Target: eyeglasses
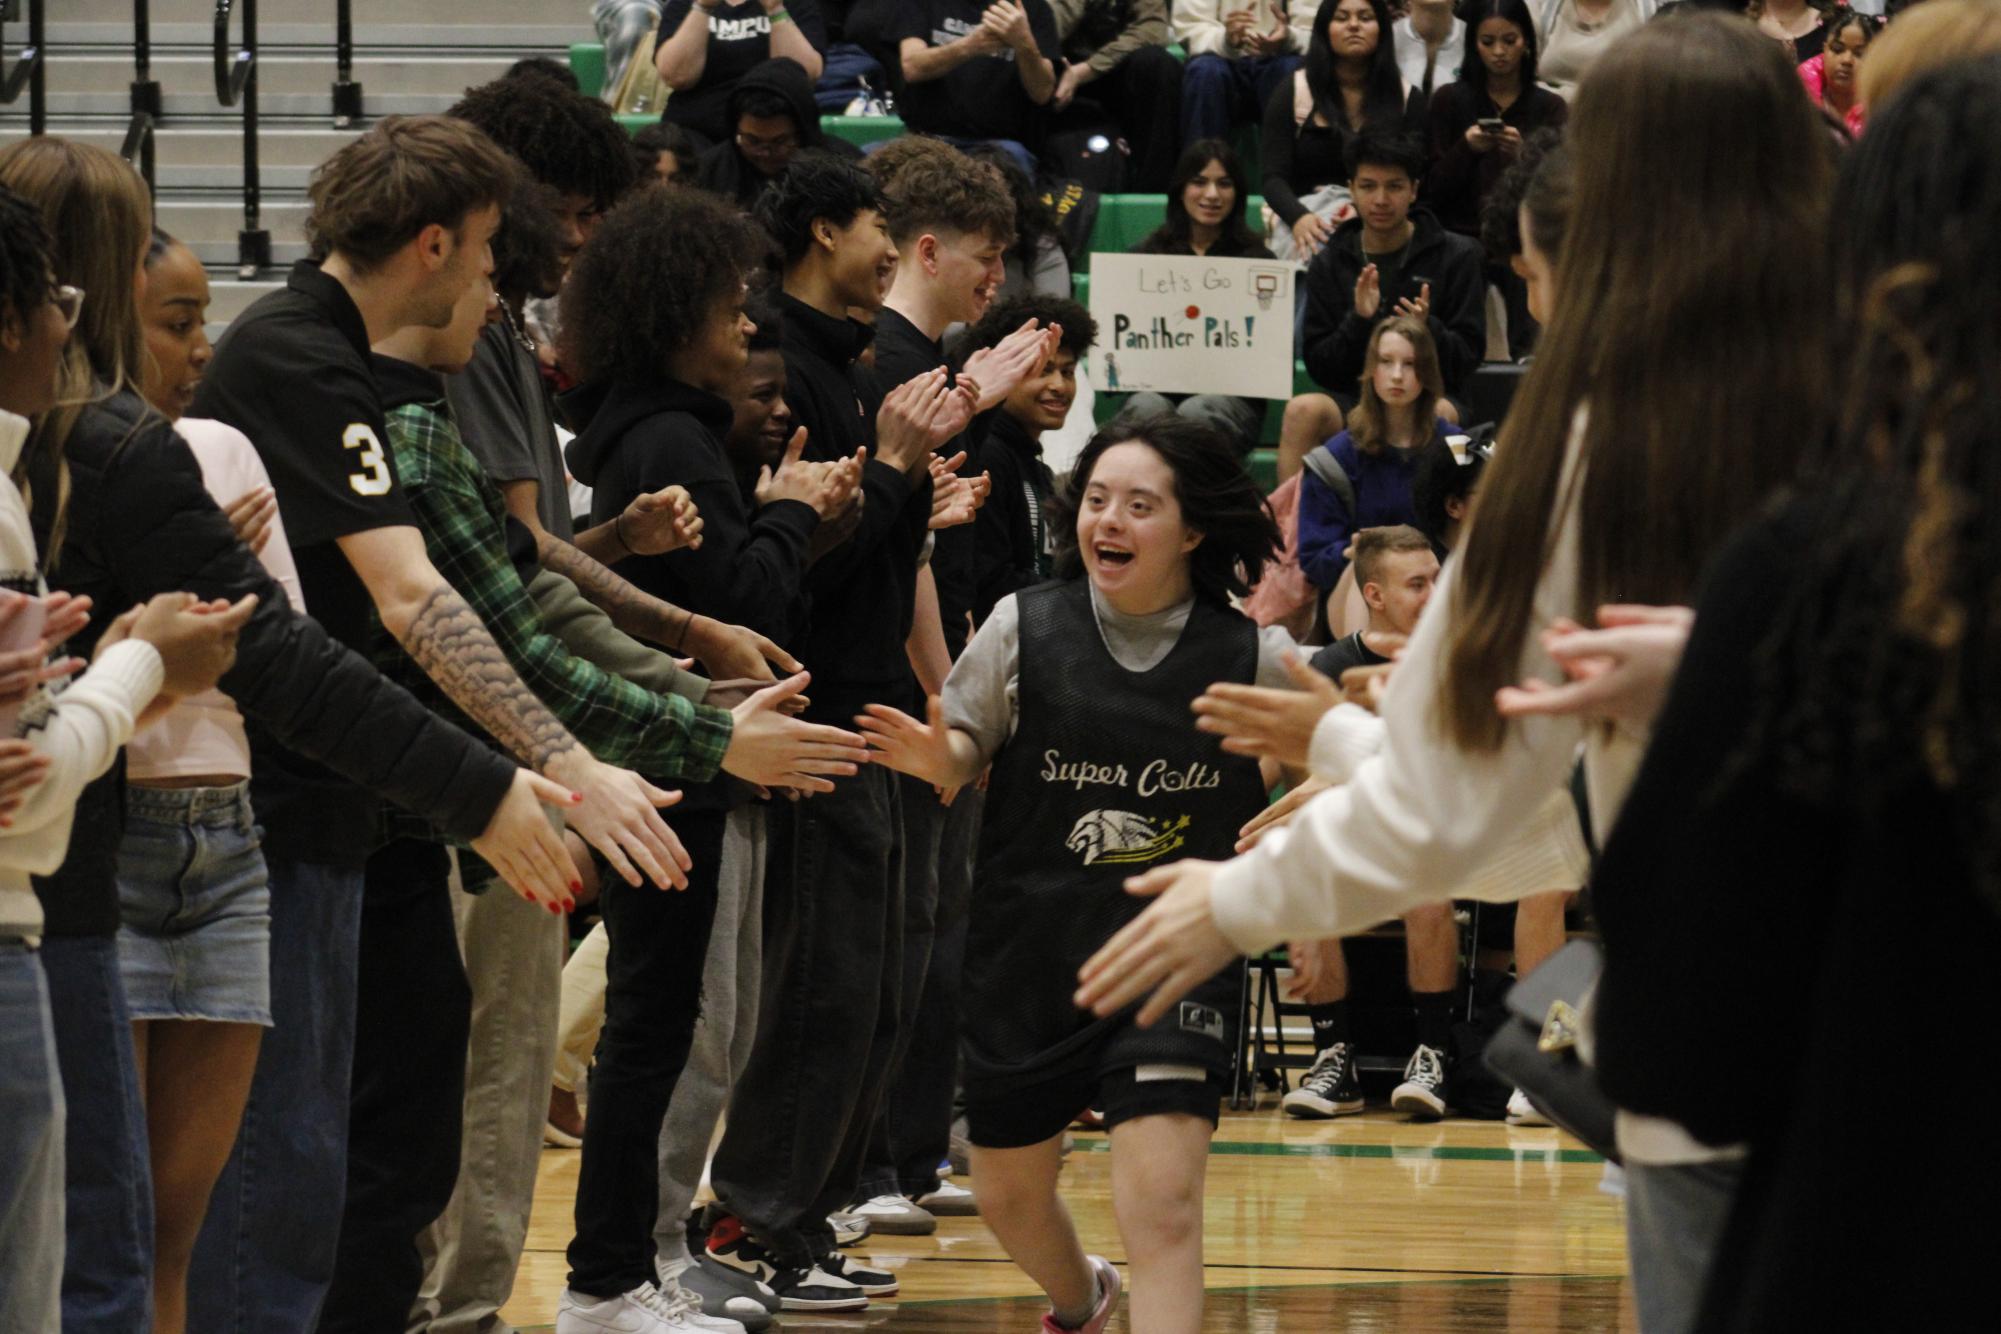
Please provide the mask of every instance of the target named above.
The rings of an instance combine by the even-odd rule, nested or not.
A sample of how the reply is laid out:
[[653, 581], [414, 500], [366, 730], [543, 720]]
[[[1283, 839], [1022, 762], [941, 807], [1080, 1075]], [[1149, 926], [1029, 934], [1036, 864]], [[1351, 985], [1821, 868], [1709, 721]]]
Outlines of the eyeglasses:
[[62, 317], [66, 330], [73, 330], [78, 321], [85, 295], [84, 289], [65, 284], [53, 286], [50, 293], [50, 300]]
[[800, 146], [797, 135], [789, 133], [767, 137], [738, 132], [734, 137], [738, 147], [747, 153], [758, 154], [788, 153], [795, 150]]

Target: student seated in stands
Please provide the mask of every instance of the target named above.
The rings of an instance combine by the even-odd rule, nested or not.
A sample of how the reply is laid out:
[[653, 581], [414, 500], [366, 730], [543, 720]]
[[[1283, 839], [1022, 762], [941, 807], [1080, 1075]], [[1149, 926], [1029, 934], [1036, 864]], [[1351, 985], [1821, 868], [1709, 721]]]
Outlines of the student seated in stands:
[[1588, 70], [1619, 37], [1643, 25], [1657, 9], [1656, 0], [1545, 0], [1535, 14], [1541, 48], [1540, 74], [1542, 82], [1569, 100]]
[[785, 173], [800, 152], [819, 150], [846, 157], [860, 156], [850, 143], [823, 134], [810, 83], [792, 60], [776, 57], [752, 69], [741, 78], [726, 100], [733, 137], [706, 150], [699, 159], [698, 180], [703, 187], [730, 199], [742, 209], [751, 209], [772, 181]]
[[1179, 141], [1183, 64], [1166, 49], [1170, 38], [1167, 0], [1054, 0], [1055, 18], [1065, 60], [1052, 103], [1059, 112], [1080, 98], [1108, 111], [1131, 148], [1129, 189], [1150, 193], [1164, 189]]
[[[1311, 660], [1314, 668], [1337, 682], [1350, 668], [1388, 664], [1395, 649], [1412, 634], [1432, 592], [1440, 566], [1427, 537], [1413, 526], [1398, 526], [1362, 529], [1354, 538], [1356, 577], [1368, 610], [1368, 625], [1322, 649]], [[1442, 1116], [1446, 1110], [1445, 1081], [1449, 1067], [1450, 1033], [1458, 982], [1459, 942], [1450, 904], [1428, 905], [1404, 916], [1408, 982], [1417, 1025], [1417, 1044], [1392, 1095], [1393, 1108], [1426, 1119]], [[1293, 973], [1289, 994], [1311, 1007], [1316, 1059], [1306, 1076], [1281, 1102], [1289, 1116], [1318, 1120], [1363, 1111], [1348, 1004], [1349, 976], [1340, 939], [1289, 944]]]
[[1054, 97], [1060, 48], [1054, 16], [1044, 0], [905, 0], [893, 5], [880, 34], [894, 53], [901, 73], [900, 111], [907, 127], [959, 145], [986, 140], [1003, 146], [1032, 177], [1045, 127], [1045, 111]]
[[693, 138], [684, 127], [664, 122], [642, 127], [632, 135], [631, 144], [642, 181], [657, 177], [660, 181], [688, 183], [694, 179], [698, 166], [699, 150]]
[[1859, 72], [1864, 51], [1882, 26], [1882, 19], [1844, 6], [1837, 6], [1827, 19], [1823, 49], [1799, 65], [1800, 75], [1810, 97], [1830, 115], [1839, 119], [1851, 135], [1860, 134], [1867, 117], [1859, 92]]
[[[1270, 259], [1273, 255], [1246, 219], [1248, 178], [1235, 151], [1222, 139], [1204, 139], [1188, 146], [1176, 164], [1169, 183], [1164, 224], [1134, 246], [1134, 253]], [[1266, 400], [1226, 394], [1170, 395], [1150, 391], [1133, 394], [1119, 416], [1128, 419], [1168, 412], [1208, 423], [1226, 435], [1246, 454], [1257, 447], [1266, 413]]]
[[1398, 66], [1407, 87], [1429, 98], [1436, 89], [1457, 78], [1467, 55], [1468, 25], [1456, 15], [1453, 0], [1410, 0], [1407, 11], [1393, 25]]
[[1016, 386], [990, 421], [976, 464], [988, 474], [993, 489], [975, 521], [976, 571], [973, 619], [981, 625], [1001, 599], [1051, 577], [1054, 542], [1047, 515], [1055, 480], [1041, 454], [1041, 436], [1062, 427], [1075, 400], [1077, 367], [1095, 342], [1096, 326], [1087, 309], [1073, 300], [1028, 294], [999, 302], [964, 334], [956, 349], [962, 358], [983, 347], [994, 347], [1029, 320], [1062, 328], [1062, 338], [1043, 364]]
[[1172, 7], [1171, 23], [1175, 40], [1188, 54], [1183, 87], [1181, 129], [1183, 143], [1229, 135], [1235, 128], [1251, 121], [1298, 66], [1308, 44], [1311, 29], [1309, 0], [1178, 0]]
[[1425, 326], [1413, 318], [1398, 315], [1378, 325], [1368, 347], [1369, 372], [1361, 381], [1361, 397], [1345, 429], [1315, 452], [1302, 476], [1299, 509], [1299, 557], [1302, 573], [1323, 592], [1333, 590], [1348, 562], [1347, 550], [1358, 529], [1414, 522], [1411, 486], [1420, 453], [1429, 443], [1442, 444], [1451, 424], [1436, 415], [1441, 398], [1436, 354]]
[[1272, 94], [1263, 108], [1263, 192], [1279, 223], [1269, 239], [1279, 256], [1307, 263], [1327, 244], [1334, 230], [1361, 206], [1344, 177], [1351, 172], [1350, 151], [1357, 135], [1367, 129], [1420, 135], [1423, 124], [1424, 97], [1405, 88], [1397, 61], [1389, 11], [1383, 0], [1323, 0], [1316, 12], [1303, 66]]
[[[1567, 118], [1568, 104], [1558, 95], [1536, 84], [1537, 34], [1524, 0], [1478, 0], [1469, 17], [1476, 50], [1458, 80], [1435, 91], [1429, 109], [1429, 167], [1425, 180], [1425, 199], [1447, 229], [1475, 240], [1480, 236], [1483, 202], [1510, 165], [1521, 158], [1526, 139], [1539, 131], [1561, 127]], [[1485, 279], [1500, 290], [1506, 305], [1509, 352], [1518, 359], [1532, 349], [1535, 326], [1526, 309], [1524, 284], [1510, 269], [1489, 262]]]
[[[1424, 159], [1421, 146], [1411, 137], [1371, 127], [1357, 136], [1349, 152], [1350, 187], [1359, 214], [1338, 228], [1304, 275], [1305, 311], [1301, 326], [1301, 354], [1310, 375], [1326, 392], [1299, 396], [1288, 404], [1281, 442], [1280, 476], [1289, 476], [1306, 452], [1337, 432], [1354, 403], [1375, 324], [1393, 315], [1409, 316], [1426, 324], [1435, 345], [1445, 396], [1462, 397], [1483, 353], [1486, 338], [1481, 254], [1478, 245], [1445, 229], [1417, 200]], [[1460, 420], [1455, 407], [1442, 415]]]
[[672, 91], [661, 118], [690, 130], [705, 145], [722, 143], [737, 131], [727, 103], [741, 78], [773, 57], [790, 60], [805, 74], [808, 90], [821, 73], [828, 39], [817, 0], [666, 0], [662, 8], [655, 62], [659, 75]]

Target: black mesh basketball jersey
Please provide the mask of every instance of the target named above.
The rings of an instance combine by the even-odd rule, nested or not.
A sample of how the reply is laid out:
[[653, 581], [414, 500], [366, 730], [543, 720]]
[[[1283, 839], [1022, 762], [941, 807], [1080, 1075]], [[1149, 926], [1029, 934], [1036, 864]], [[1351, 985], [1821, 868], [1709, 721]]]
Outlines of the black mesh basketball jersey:
[[1225, 754], [1216, 738], [1196, 730], [1189, 704], [1214, 681], [1255, 682], [1259, 648], [1255, 625], [1233, 610], [1198, 600], [1174, 648], [1146, 672], [1130, 672], [1114, 659], [1100, 635], [1086, 581], [1072, 580], [1018, 592], [1019, 710], [1016, 731], [994, 759], [987, 795], [967, 947], [964, 1031], [968, 1089], [1067, 1074], [1088, 1062], [1105, 1071], [1153, 1061], [1227, 1069], [1236, 1005], [1235, 967], [1206, 983], [1150, 1030], [1135, 1028], [1128, 1013], [1099, 1021], [1072, 1003], [1078, 967], [1147, 904], [1122, 890], [1126, 877], [1184, 857], [1228, 858], [1241, 825], [1264, 806], [1265, 796], [1256, 761]]

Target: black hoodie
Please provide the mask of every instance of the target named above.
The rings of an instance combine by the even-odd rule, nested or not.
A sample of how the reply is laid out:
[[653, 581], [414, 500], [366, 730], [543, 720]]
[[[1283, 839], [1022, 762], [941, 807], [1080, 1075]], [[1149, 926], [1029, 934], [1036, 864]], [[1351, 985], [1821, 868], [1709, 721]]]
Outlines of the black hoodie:
[[859, 446], [871, 449], [862, 476], [863, 507], [859, 526], [851, 536], [813, 565], [809, 580], [813, 601], [811, 629], [796, 652], [814, 674], [808, 718], [846, 727], [868, 702], [910, 707], [916, 703], [915, 679], [904, 647], [913, 622], [917, 560], [928, 531], [931, 486], [928, 475], [909, 476], [874, 457], [876, 417], [885, 395], [880, 380], [857, 360], [873, 333], [855, 320], [830, 316], [783, 292], [778, 299], [783, 317], [783, 351], [788, 373], [787, 396], [798, 423], [809, 430], [804, 456], [815, 461], [851, 457]]
[[732, 424], [732, 408], [725, 400], [684, 384], [665, 379], [651, 384], [618, 383], [609, 389], [565, 455], [572, 475], [593, 488], [591, 523], [611, 522], [636, 496], [675, 484], [686, 487], [703, 520], [702, 545], [654, 556], [628, 556], [613, 568], [635, 586], [682, 607], [727, 623], [744, 624], [795, 651], [805, 628], [803, 592], [809, 545], [820, 519], [804, 501], [780, 500], [751, 512], [743, 500], [736, 472], [722, 442]]
[[812, 84], [802, 67], [786, 57], [767, 59], [746, 72], [728, 93], [724, 114], [728, 130], [715, 145], [702, 152], [698, 166], [698, 184], [707, 189], [730, 198], [748, 211], [773, 178], [765, 176], [737, 147], [735, 133], [744, 102], [753, 94], [764, 91], [783, 98], [791, 110], [799, 142], [798, 152], [825, 151], [848, 157], [860, 157], [859, 151], [844, 140], [831, 139], [822, 132]]
[[1446, 394], [1463, 399], [1471, 377], [1483, 359], [1486, 345], [1484, 259], [1479, 243], [1447, 231], [1430, 211], [1414, 207], [1408, 217], [1415, 227], [1395, 281], [1383, 289], [1376, 318], [1364, 321], [1353, 310], [1353, 292], [1366, 261], [1362, 252], [1363, 222], [1358, 216], [1342, 224], [1311, 263], [1305, 275], [1306, 305], [1301, 329], [1302, 357], [1309, 375], [1325, 390], [1352, 398], [1357, 392], [1370, 337], [1376, 324], [1394, 313], [1398, 299], [1416, 299], [1426, 283], [1431, 287], [1428, 326], [1435, 343]]

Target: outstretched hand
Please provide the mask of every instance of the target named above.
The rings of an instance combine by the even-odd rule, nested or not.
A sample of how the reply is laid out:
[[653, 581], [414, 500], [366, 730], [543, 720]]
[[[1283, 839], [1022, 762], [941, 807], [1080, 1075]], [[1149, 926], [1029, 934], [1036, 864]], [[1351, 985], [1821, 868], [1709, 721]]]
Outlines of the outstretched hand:
[[1264, 809], [1242, 826], [1234, 850], [1240, 854], [1249, 850], [1271, 832], [1288, 824], [1299, 809], [1318, 794], [1334, 785], [1321, 777], [1309, 777], [1288, 790], [1284, 796]]
[[927, 721], [920, 721], [891, 706], [876, 704], [866, 705], [866, 712], [856, 718], [874, 761], [946, 789], [962, 785], [962, 776], [958, 774], [952, 744], [952, 728], [945, 722], [941, 698], [933, 694], [927, 701]]
[[808, 792], [833, 791], [832, 778], [854, 775], [869, 759], [869, 752], [861, 736], [839, 728], [807, 722], [793, 715], [793, 702], [800, 698], [811, 677], [803, 672], [756, 692], [731, 709], [734, 725], [731, 741], [722, 765], [733, 775], [761, 786], [791, 788]]
[[1695, 620], [1692, 608], [1615, 604], [1599, 607], [1599, 630], [1588, 630], [1567, 619], [1560, 619], [1542, 634], [1542, 644], [1568, 676], [1566, 683], [1553, 684], [1532, 678], [1496, 692], [1496, 707], [1505, 717], [1568, 716], [1641, 725], [1651, 724], [1665, 702]]
[[1105, 1018], [1145, 998], [1135, 1020], [1143, 1028], [1160, 1020], [1176, 1002], [1227, 965], [1238, 953], [1216, 926], [1211, 911], [1213, 880], [1220, 863], [1190, 859], [1155, 869], [1125, 882], [1127, 893], [1156, 897], [1156, 901], [1094, 954], [1080, 969], [1076, 1004]]
[[1216, 683], [1193, 702], [1197, 730], [1222, 736], [1221, 747], [1228, 753], [1275, 760], [1296, 767], [1306, 765], [1315, 727], [1324, 713], [1344, 700], [1339, 685], [1307, 664], [1297, 651], [1288, 649], [1281, 660], [1297, 689], [1277, 689], [1228, 682]]

